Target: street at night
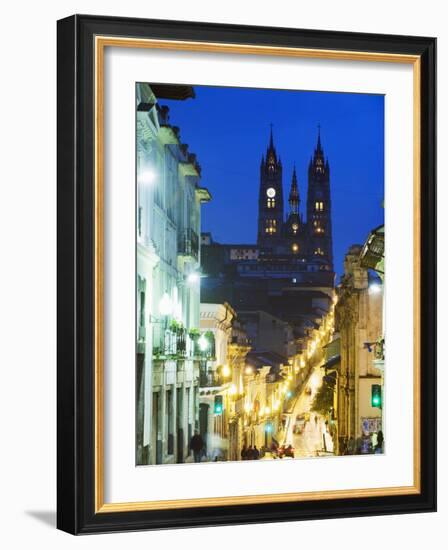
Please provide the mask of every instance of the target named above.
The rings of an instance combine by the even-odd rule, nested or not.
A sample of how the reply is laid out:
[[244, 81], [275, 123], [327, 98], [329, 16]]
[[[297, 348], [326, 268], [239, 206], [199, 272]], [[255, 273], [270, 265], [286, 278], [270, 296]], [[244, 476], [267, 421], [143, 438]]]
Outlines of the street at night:
[[[137, 192], [136, 231], [137, 253], [136, 302], [137, 338], [136, 465], [306, 458], [385, 452], [382, 405], [385, 344], [383, 321], [384, 248], [383, 173], [384, 98], [377, 95], [255, 89], [140, 83], [136, 94], [137, 134]], [[265, 112], [275, 120], [264, 120]], [[381, 146], [372, 149], [372, 140]]]
[[[289, 415], [288, 428], [284, 443], [287, 444], [291, 443], [295, 452], [295, 458], [322, 456], [322, 455], [333, 454], [333, 442], [330, 434], [325, 425], [325, 418], [319, 414], [312, 411], [313, 400], [315, 393], [322, 385], [323, 371], [319, 364], [313, 370], [303, 391], [299, 392], [292, 411]], [[297, 422], [297, 418], [304, 418], [303, 424]], [[300, 434], [298, 427], [299, 425], [301, 429]], [[312, 393], [307, 393], [310, 389]]]

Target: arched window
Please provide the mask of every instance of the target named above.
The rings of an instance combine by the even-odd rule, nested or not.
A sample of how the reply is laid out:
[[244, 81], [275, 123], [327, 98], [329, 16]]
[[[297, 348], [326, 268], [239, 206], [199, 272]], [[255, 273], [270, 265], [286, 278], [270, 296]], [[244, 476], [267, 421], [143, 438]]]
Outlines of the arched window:
[[268, 198], [267, 201], [267, 208], [275, 208], [275, 198]]
[[324, 209], [324, 203], [321, 201], [316, 201], [315, 204], [315, 211], [318, 212], [322, 212]]

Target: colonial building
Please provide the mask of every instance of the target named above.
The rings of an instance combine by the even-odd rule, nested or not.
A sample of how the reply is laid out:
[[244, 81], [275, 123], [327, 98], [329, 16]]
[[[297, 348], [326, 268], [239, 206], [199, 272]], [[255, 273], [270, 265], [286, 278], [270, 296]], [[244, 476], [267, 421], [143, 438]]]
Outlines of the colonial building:
[[[361, 254], [363, 246], [355, 245], [349, 249], [344, 261], [344, 275], [338, 290], [338, 300], [335, 310], [336, 328], [339, 334], [340, 363], [337, 368], [337, 394], [336, 398], [337, 408], [337, 425], [340, 450], [351, 447], [356, 442], [358, 451], [367, 452], [368, 435], [383, 429], [381, 400], [382, 390], [382, 373], [377, 364], [376, 344], [383, 336], [382, 316], [383, 302], [383, 291], [380, 279], [372, 275], [362, 264]], [[378, 402], [375, 398], [377, 388], [380, 388]]]
[[205, 444], [204, 452], [206, 459], [211, 460], [215, 458], [226, 459], [229, 452], [229, 419], [232, 413], [230, 405], [230, 399], [233, 394], [233, 378], [232, 367], [229, 363], [229, 347], [231, 339], [232, 323], [236, 312], [226, 303], [224, 304], [201, 304], [201, 313], [200, 326], [203, 342], [203, 347], [209, 347], [213, 350], [208, 357], [204, 357], [200, 364], [200, 371], [199, 422], [200, 432]]
[[182, 100], [195, 95], [189, 86], [179, 86], [138, 84], [136, 93], [137, 131], [137, 320], [136, 422], [137, 426], [136, 464], [152, 464], [184, 462], [190, 454], [189, 442], [193, 432], [199, 425], [199, 367], [203, 353], [198, 343], [200, 303], [199, 284], [200, 244], [199, 246], [201, 204], [211, 199], [208, 191], [200, 186], [200, 168], [195, 157], [181, 141], [178, 127], [170, 125], [168, 109], [159, 107], [159, 100], [165, 98]]

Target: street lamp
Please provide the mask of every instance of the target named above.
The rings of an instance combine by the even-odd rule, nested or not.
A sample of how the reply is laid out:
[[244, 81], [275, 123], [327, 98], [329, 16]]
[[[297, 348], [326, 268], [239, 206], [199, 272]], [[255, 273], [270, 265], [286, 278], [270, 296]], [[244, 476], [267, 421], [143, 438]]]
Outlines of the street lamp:
[[209, 345], [209, 343], [207, 339], [203, 333], [198, 340], [198, 344], [201, 351], [204, 352], [208, 349]]
[[369, 294], [373, 295], [381, 293], [382, 287], [377, 283], [373, 283], [368, 287]]
[[148, 168], [144, 170], [138, 175], [138, 182], [144, 185], [151, 185], [156, 179], [156, 174], [154, 170], [152, 168], [148, 167]]
[[227, 365], [223, 365], [222, 370], [222, 375], [225, 377], [229, 377], [231, 373], [231, 370], [229, 366]]
[[198, 272], [192, 271], [187, 277], [187, 282], [190, 284], [195, 284], [199, 282], [200, 280], [200, 275]]

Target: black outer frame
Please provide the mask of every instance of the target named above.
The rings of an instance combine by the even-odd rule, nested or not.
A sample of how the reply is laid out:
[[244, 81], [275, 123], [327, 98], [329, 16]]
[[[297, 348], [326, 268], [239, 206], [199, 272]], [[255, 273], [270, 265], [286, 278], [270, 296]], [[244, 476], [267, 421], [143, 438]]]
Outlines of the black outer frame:
[[[58, 318], [57, 425], [58, 446], [57, 465], [57, 528], [73, 534], [234, 524], [425, 512], [436, 511], [436, 159], [436, 38], [261, 27], [78, 15], [57, 21], [58, 72], [57, 83], [58, 101], [57, 116], [58, 266], [57, 314]], [[417, 495], [353, 498], [320, 501], [273, 503], [94, 514], [94, 177], [94, 35], [233, 43], [417, 55], [421, 56], [421, 355], [421, 493]]]

